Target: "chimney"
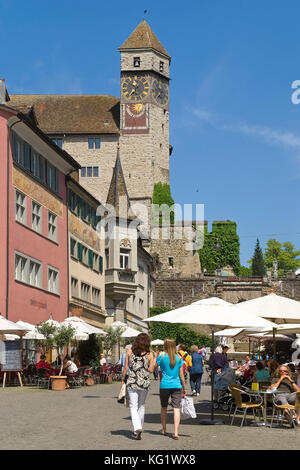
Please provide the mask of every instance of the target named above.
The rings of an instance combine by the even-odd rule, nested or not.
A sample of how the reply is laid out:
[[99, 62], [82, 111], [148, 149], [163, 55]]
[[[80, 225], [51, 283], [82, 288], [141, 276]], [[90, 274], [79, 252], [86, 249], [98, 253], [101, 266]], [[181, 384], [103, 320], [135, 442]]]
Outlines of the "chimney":
[[5, 79], [0, 79], [0, 104], [5, 104], [8, 100], [9, 102], [9, 96], [6, 88]]

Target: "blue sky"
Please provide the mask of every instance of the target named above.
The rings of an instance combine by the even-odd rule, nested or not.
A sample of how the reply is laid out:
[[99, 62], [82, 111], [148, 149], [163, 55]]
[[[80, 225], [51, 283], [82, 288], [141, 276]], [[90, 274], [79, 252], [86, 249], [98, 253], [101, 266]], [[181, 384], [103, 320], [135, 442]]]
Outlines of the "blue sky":
[[300, 79], [299, 42], [300, 3], [296, 0], [287, 3], [276, 0], [202, 0], [183, 3], [176, 0], [152, 1], [110, 1], [88, 0], [84, 3], [77, 0], [0, 0], [1, 77], [5, 77], [9, 93], [58, 93], [109, 94], [119, 97], [119, 73], [120, 61], [118, 48], [131, 33], [147, 12], [145, 18], [171, 56], [170, 123], [170, 141], [174, 148], [171, 158], [171, 186], [173, 198], [180, 204], [205, 204], [205, 218], [211, 227], [212, 220], [236, 220], [241, 244], [241, 262], [245, 265], [253, 253], [257, 236], [263, 247], [269, 238], [276, 238], [280, 241], [290, 241], [300, 248], [299, 200], [300, 172], [300, 105], [292, 104], [292, 81]]

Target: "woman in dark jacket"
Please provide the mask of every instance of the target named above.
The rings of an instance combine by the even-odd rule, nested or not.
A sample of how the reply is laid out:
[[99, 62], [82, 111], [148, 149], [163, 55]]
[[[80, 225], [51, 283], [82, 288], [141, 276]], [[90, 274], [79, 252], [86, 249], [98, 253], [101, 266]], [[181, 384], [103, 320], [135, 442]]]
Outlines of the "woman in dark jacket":
[[192, 365], [189, 371], [190, 375], [190, 384], [192, 392], [192, 395], [200, 396], [201, 383], [201, 379], [203, 374], [203, 355], [198, 353], [199, 348], [195, 345], [194, 345], [192, 346], [191, 347], [191, 355]]

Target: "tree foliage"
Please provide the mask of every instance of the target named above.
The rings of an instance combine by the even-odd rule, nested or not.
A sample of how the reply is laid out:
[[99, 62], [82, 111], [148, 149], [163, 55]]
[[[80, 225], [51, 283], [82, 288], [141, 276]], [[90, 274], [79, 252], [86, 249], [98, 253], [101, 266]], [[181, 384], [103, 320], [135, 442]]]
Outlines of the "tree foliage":
[[[199, 334], [184, 325], [180, 324], [175, 324], [163, 322], [150, 322], [150, 332], [152, 340], [157, 339], [163, 339], [170, 338], [175, 340], [177, 344], [185, 344], [188, 348], [192, 345], [204, 346], [211, 346], [211, 338], [208, 336]], [[165, 307], [154, 307], [150, 309], [150, 316], [152, 316], [169, 311], [169, 308]]]
[[[203, 248], [199, 250], [199, 253], [202, 270], [205, 268], [208, 274], [215, 274], [219, 264], [220, 267], [231, 266], [235, 274], [239, 276], [240, 270], [240, 265], [239, 248], [240, 250], [239, 238], [236, 232], [236, 223], [231, 221], [222, 221], [212, 223], [212, 232], [207, 232], [207, 226], [205, 227]], [[220, 248], [216, 249], [217, 241], [219, 244]]]
[[114, 346], [122, 341], [122, 334], [124, 330], [124, 328], [120, 326], [115, 328], [114, 328], [110, 326], [105, 330], [107, 334], [104, 338], [104, 347], [107, 351], [112, 350], [113, 346]]
[[252, 276], [258, 276], [263, 277], [265, 273], [265, 266], [263, 253], [259, 243], [259, 240], [257, 239], [251, 266]]
[[269, 239], [267, 243], [264, 255], [264, 259], [266, 266], [272, 269], [273, 267], [273, 263], [276, 259], [278, 263], [278, 275], [283, 276], [285, 272], [292, 271], [294, 272], [296, 269], [300, 267], [300, 250], [295, 250], [295, 246], [291, 242], [287, 242], [281, 243], [275, 239]]

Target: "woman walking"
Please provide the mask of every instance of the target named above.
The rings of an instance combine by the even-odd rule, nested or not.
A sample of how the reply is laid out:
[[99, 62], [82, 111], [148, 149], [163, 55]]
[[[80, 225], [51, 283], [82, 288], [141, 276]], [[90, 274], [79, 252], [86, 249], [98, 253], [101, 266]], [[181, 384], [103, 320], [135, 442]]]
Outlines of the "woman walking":
[[192, 365], [189, 371], [190, 375], [190, 384], [192, 392], [192, 395], [200, 396], [201, 384], [201, 380], [203, 373], [203, 356], [197, 351], [199, 350], [198, 346], [192, 344], [191, 349], [191, 353]]
[[152, 352], [150, 352], [150, 338], [146, 333], [141, 333], [136, 338], [131, 349], [128, 349], [125, 360], [125, 365], [122, 374], [122, 384], [125, 383], [126, 373], [129, 368], [129, 372], [126, 384], [129, 397], [129, 405], [134, 432], [134, 434], [137, 440], [141, 440], [141, 435], [144, 421], [145, 407], [145, 402], [150, 385], [149, 373], [152, 373], [154, 369], [154, 360]]
[[160, 385], [161, 417], [162, 429], [161, 434], [166, 435], [167, 409], [169, 397], [171, 397], [172, 405], [174, 412], [174, 431], [173, 438], [177, 440], [179, 437], [178, 433], [180, 421], [180, 415], [181, 401], [185, 394], [185, 381], [183, 367], [184, 363], [183, 359], [176, 354], [176, 344], [174, 340], [170, 339], [166, 339], [164, 342], [164, 351], [161, 355], [156, 354], [156, 365], [160, 366], [162, 377]]

